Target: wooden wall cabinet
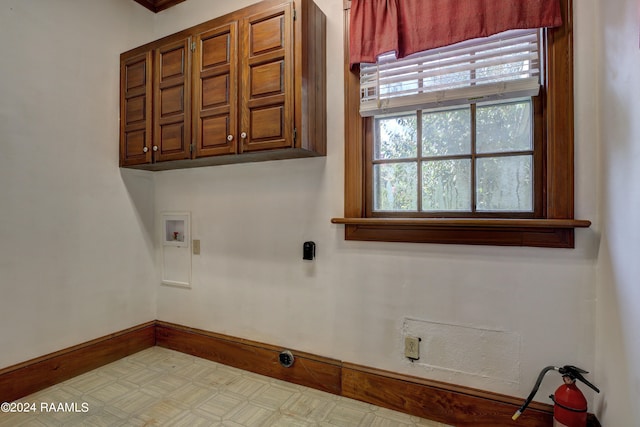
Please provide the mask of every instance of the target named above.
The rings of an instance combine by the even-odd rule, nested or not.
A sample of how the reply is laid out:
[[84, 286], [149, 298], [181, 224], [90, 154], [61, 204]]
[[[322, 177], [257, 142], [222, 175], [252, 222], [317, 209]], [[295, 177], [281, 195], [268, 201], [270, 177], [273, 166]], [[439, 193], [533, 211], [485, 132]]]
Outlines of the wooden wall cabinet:
[[326, 115], [325, 16], [312, 0], [266, 0], [256, 4], [123, 53], [121, 59], [120, 167], [161, 170], [243, 162], [326, 155]]

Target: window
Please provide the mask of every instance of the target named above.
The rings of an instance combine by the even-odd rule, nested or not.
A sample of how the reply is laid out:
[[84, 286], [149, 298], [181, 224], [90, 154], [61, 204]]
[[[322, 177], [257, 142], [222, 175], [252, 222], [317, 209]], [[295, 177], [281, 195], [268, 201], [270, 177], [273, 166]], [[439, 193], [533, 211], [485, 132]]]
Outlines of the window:
[[372, 176], [369, 191], [371, 203], [366, 205], [369, 216], [397, 216], [409, 213], [413, 216], [471, 216], [507, 212], [511, 215], [534, 213], [533, 173], [534, 153], [532, 142], [532, 99], [523, 99], [505, 103], [473, 104], [460, 108], [441, 110], [420, 110], [407, 115], [376, 116], [373, 121], [373, 142], [367, 153], [367, 176]]
[[[573, 127], [573, 95], [571, 0], [561, 0], [564, 25], [558, 28], [538, 30], [519, 30], [478, 41], [463, 42], [457, 46], [434, 49], [398, 60], [381, 55], [377, 64], [350, 70], [346, 39], [345, 50], [345, 124], [345, 218], [333, 218], [334, 223], [345, 224], [345, 238], [359, 240], [570, 247], [574, 247], [574, 228], [590, 226], [590, 221], [575, 220], [573, 216]], [[501, 82], [500, 73], [521, 77], [515, 84]], [[474, 93], [477, 81], [484, 88], [493, 86], [493, 92]], [[517, 59], [511, 62], [495, 56], [497, 51]], [[540, 63], [535, 59], [538, 55], [532, 46], [540, 46]], [[349, 25], [348, 13], [345, 9], [345, 28]]]
[[534, 214], [535, 178], [542, 171], [534, 171], [536, 152], [540, 144], [534, 146], [533, 123], [533, 96], [538, 96], [540, 84], [539, 48], [540, 30], [512, 30], [481, 39], [476, 39], [422, 52], [397, 61], [393, 53], [381, 55], [376, 64], [362, 64], [360, 70], [360, 115], [373, 117], [373, 141], [367, 141], [366, 174], [369, 178], [367, 216], [396, 216], [409, 213], [413, 216], [476, 216], [507, 212], [517, 216]]

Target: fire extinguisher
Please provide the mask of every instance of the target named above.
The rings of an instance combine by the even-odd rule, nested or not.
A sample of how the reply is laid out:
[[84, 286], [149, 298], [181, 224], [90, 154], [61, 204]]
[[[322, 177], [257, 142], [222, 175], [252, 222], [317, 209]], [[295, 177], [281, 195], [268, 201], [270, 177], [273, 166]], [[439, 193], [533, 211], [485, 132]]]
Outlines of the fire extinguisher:
[[537, 392], [545, 374], [549, 371], [553, 370], [557, 371], [562, 375], [564, 384], [557, 388], [555, 395], [549, 396], [554, 403], [553, 427], [586, 427], [587, 417], [587, 402], [585, 397], [575, 383], [577, 379], [582, 382], [592, 389], [599, 393], [600, 391], [597, 387], [584, 378], [583, 374], [587, 374], [588, 372], [574, 366], [568, 365], [561, 367], [549, 366], [543, 369], [540, 373], [533, 389], [528, 397], [518, 411], [511, 417], [515, 421], [527, 407], [534, 397]]

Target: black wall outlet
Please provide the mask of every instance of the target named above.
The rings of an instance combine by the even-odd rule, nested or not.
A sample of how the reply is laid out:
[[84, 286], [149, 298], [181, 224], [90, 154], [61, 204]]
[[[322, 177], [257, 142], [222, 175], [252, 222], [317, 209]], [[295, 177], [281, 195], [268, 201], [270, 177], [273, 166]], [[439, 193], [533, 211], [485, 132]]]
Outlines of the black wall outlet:
[[308, 241], [303, 243], [303, 259], [306, 260], [313, 260], [315, 257], [315, 243], [312, 241]]

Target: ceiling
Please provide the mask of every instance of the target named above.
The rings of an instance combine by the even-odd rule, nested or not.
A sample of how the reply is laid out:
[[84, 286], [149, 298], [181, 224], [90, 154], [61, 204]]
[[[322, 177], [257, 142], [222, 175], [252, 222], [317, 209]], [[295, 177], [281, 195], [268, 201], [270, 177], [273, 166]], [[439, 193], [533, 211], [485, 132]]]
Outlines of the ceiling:
[[186, 0], [133, 0], [150, 10], [156, 13], [169, 8]]

